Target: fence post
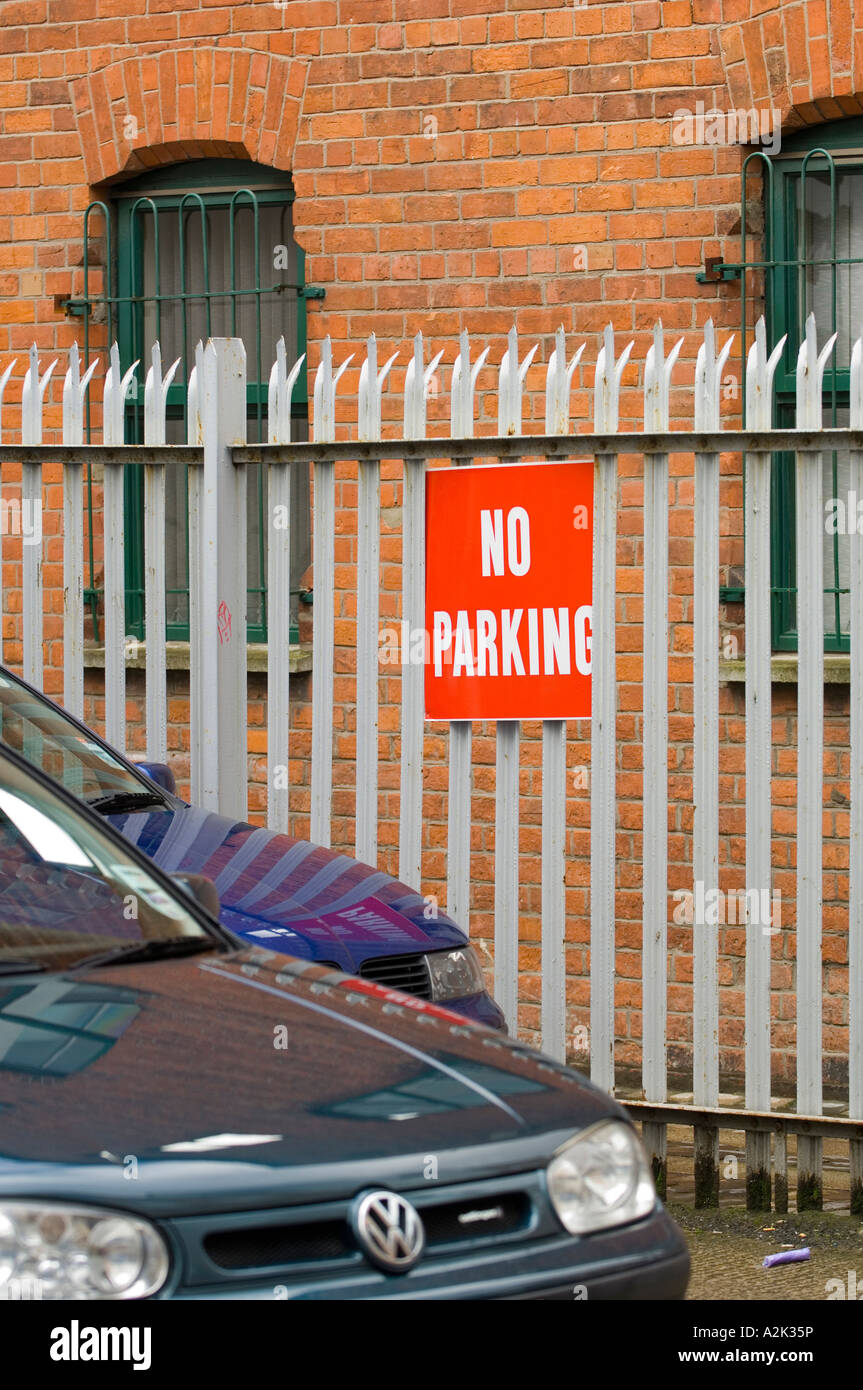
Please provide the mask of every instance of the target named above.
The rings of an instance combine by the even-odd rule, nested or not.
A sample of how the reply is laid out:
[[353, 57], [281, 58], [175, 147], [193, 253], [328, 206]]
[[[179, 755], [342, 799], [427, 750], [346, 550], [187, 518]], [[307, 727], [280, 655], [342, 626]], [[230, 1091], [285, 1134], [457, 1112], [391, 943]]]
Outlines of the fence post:
[[[355, 849], [357, 858], [373, 867], [377, 865], [378, 816], [378, 702], [380, 575], [380, 460], [364, 459], [358, 462], [356, 664]], [[378, 441], [381, 437], [381, 401], [383, 385], [398, 355], [394, 353], [378, 372], [376, 338], [373, 334], [368, 338], [366, 359], [361, 368], [358, 395], [358, 439], [364, 441]]]
[[[449, 747], [447, 889], [447, 913], [469, 932], [470, 908], [470, 849], [472, 781], [472, 724], [469, 720], [449, 723]], [[459, 352], [454, 365], [451, 386], [451, 431], [453, 439], [464, 440], [472, 438], [474, 433], [474, 393], [478, 376], [491, 348], [484, 348], [472, 367], [468, 334], [463, 329], [459, 341]], [[467, 465], [472, 461], [468, 453], [452, 458], [456, 466]]]
[[246, 611], [247, 603], [246, 552], [246, 479], [244, 471], [233, 463], [231, 447], [246, 443], [246, 356], [242, 340], [235, 338], [210, 338], [204, 351], [202, 405], [204, 447], [204, 478], [201, 514], [200, 608], [203, 637], [201, 645], [203, 725], [201, 742], [203, 756], [202, 805], [243, 821], [247, 816]]
[[[314, 462], [313, 584], [314, 588], [312, 697], [313, 703], [310, 837], [313, 842], [328, 847], [331, 840], [334, 656], [335, 464], [330, 459]], [[349, 355], [337, 370], [333, 371], [331, 339], [328, 335], [323, 344], [321, 359], [315, 376], [314, 395], [313, 435], [314, 441], [329, 442], [335, 440], [335, 396], [337, 384], [354, 354]]]
[[[715, 451], [695, 454], [694, 576], [693, 581], [693, 878], [694, 902], [700, 901], [698, 884], [702, 884], [704, 894], [718, 890], [719, 717], [718, 712], [719, 674], [719, 453]], [[718, 925], [699, 921], [693, 913], [693, 1102], [698, 1107], [716, 1108], [719, 1095], [718, 996]], [[733, 344], [733, 334], [717, 355], [713, 320], [708, 318], [697, 357], [695, 379], [695, 431], [716, 431], [720, 428], [719, 403], [722, 370]], [[695, 1203], [698, 1207], [719, 1206], [719, 1132], [716, 1126], [694, 1127]]]
[[784, 1131], [775, 1133], [774, 1140], [773, 1165], [774, 1171], [774, 1208], [777, 1214], [785, 1214], [788, 1210], [788, 1177], [787, 1136]]
[[[268, 516], [268, 634], [267, 731], [268, 768], [267, 823], [269, 828], [286, 834], [289, 829], [290, 640], [291, 606], [290, 588], [291, 570], [291, 463], [275, 462], [269, 465], [267, 476]], [[305, 358], [303, 353], [288, 372], [284, 336], [277, 343], [277, 356], [270, 375], [268, 417], [268, 442], [274, 444], [289, 443], [291, 438], [291, 401], [293, 389]]]
[[570, 429], [570, 397], [572, 377], [585, 349], [586, 344], [581, 344], [570, 361], [566, 362], [565, 334], [562, 324], [556, 331], [554, 348], [549, 359], [546, 376], [546, 401], [545, 434], [567, 435]]
[[9, 363], [0, 376], [0, 442], [2, 442], [2, 414], [3, 400], [6, 386], [11, 376], [18, 359], [14, 359]]
[[[562, 1062], [566, 1060], [566, 954], [565, 871], [566, 765], [566, 720], [549, 719], [542, 722], [542, 871], [541, 902], [542, 924], [541, 1025], [543, 1050]], [[546, 433], [564, 435], [569, 433], [571, 379], [586, 346], [581, 345], [567, 364], [564, 328], [559, 326], [546, 372]]]
[[[165, 518], [165, 464], [144, 464], [144, 509], [146, 677], [145, 707], [147, 757], [160, 763], [167, 758], [167, 700]], [[146, 444], [158, 446], [166, 444], [166, 419], [167, 393], [180, 362], [178, 357], [163, 379], [159, 342], [153, 344], [151, 365], [145, 381], [145, 409], [144, 428]]]
[[[860, 860], [863, 853], [863, 531], [856, 527], [850, 536], [850, 778], [849, 891], [849, 1118], [863, 1120], [863, 865]], [[852, 353], [850, 381], [850, 428], [863, 430], [863, 339], [862, 335], [855, 342]], [[850, 1209], [852, 1215], [863, 1216], [863, 1141], [862, 1137], [850, 1141]], [[852, 449], [850, 459], [849, 490], [863, 498], [863, 452]]]
[[[63, 464], [64, 540], [64, 635], [63, 650], [65, 707], [79, 719], [83, 718], [84, 653], [83, 572], [84, 544], [83, 495], [83, 463], [80, 457]], [[70, 348], [70, 364], [65, 376], [63, 392], [63, 445], [82, 446], [84, 438], [84, 397], [99, 360], [97, 356], [81, 378], [79, 349], [76, 341]]]
[[[335, 464], [330, 458], [314, 462], [314, 539], [313, 543], [314, 587], [313, 632], [311, 636], [313, 672], [311, 679], [311, 839], [318, 845], [328, 845], [332, 837], [332, 684], [334, 680], [335, 640]], [[328, 443], [335, 439], [335, 395], [339, 380], [353, 356], [351, 352], [336, 372], [332, 368], [332, 343], [328, 335], [321, 347], [321, 359], [314, 377], [313, 439]]]
[[[103, 394], [103, 443], [118, 447], [118, 454], [105, 464], [103, 504], [105, 670], [105, 727], [107, 741], [122, 751], [126, 749], [125, 678], [125, 643], [124, 478], [125, 466], [123, 456], [125, 399], [139, 361], [136, 361], [123, 376], [120, 369], [119, 348], [116, 342], [111, 347]], [[194, 719], [189, 721], [194, 735]]]
[[[745, 644], [746, 702], [746, 871], [745, 1062], [746, 1108], [763, 1112], [771, 1109], [771, 1014], [770, 987], [772, 926], [762, 922], [760, 910], [752, 920], [749, 890], [755, 890], [757, 904], [771, 903], [772, 765], [771, 600], [770, 552], [771, 454], [765, 450], [750, 453], [745, 459], [745, 550], [746, 640]], [[764, 316], [756, 324], [755, 338], [748, 355], [746, 374], [746, 426], [759, 431], [772, 428], [772, 388], [774, 373], [787, 337], [783, 336], [768, 358]], [[770, 1133], [746, 1132], [746, 1200], [748, 1210], [770, 1211], [771, 1201]]]
[[[519, 760], [520, 726], [517, 720], [496, 721], [494, 940], [494, 967], [495, 993], [514, 1034], [517, 1034], [519, 923]], [[508, 344], [499, 369], [498, 382], [498, 432], [500, 436], [516, 436], [522, 434], [522, 388], [527, 371], [539, 345], [535, 345], [519, 365], [516, 327], [512, 327], [508, 335]]]
[[[667, 975], [668, 885], [667, 860], [668, 832], [668, 548], [669, 475], [667, 453], [644, 457], [644, 505], [643, 828], [642, 1014], [643, 1020], [643, 1082], [645, 1099], [660, 1102], [667, 1101]], [[661, 433], [669, 429], [669, 391], [671, 374], [684, 341], [681, 337], [665, 359], [662, 323], [657, 322], [645, 366], [644, 397], [644, 431]], [[667, 1179], [667, 1125], [645, 1121], [642, 1132], [659, 1194], [665, 1196]]]
[[[201, 570], [202, 503], [204, 480], [203, 465], [189, 467], [187, 479], [188, 499], [189, 599], [190, 654], [189, 669], [190, 731], [190, 791], [192, 804], [200, 804], [204, 758], [201, 737], [204, 715], [202, 699], [202, 655], [203, 635], [200, 592]], [[201, 411], [201, 395], [204, 377], [203, 344], [200, 339], [195, 346], [195, 363], [188, 378], [186, 412], [187, 444], [203, 449], [203, 421]]]
[[[22, 590], [23, 674], [29, 683], [41, 689], [43, 677], [43, 608], [42, 565], [43, 545], [41, 535], [38, 545], [22, 545]], [[42, 442], [42, 417], [45, 392], [57, 363], [56, 359], [40, 378], [37, 348], [34, 343], [30, 350], [28, 371], [25, 376], [22, 395], [22, 444], [39, 446]], [[22, 466], [22, 518], [26, 510], [41, 516], [42, 498], [42, 468], [40, 463], [25, 462]]]
[[[0, 375], [0, 444], [2, 444], [2, 421], [3, 399], [6, 386], [10, 378], [15, 365], [18, 359], [13, 359]], [[0, 533], [0, 596], [2, 596], [2, 533]], [[2, 661], [3, 653], [3, 646], [2, 633], [0, 633], [0, 661]]]
[[[592, 635], [590, 877], [591, 996], [590, 1015], [591, 1078], [609, 1092], [614, 1086], [614, 1015], [616, 840], [616, 572], [618, 455], [616, 451], [598, 454], [595, 461]], [[597, 360], [594, 387], [595, 433], [616, 434], [618, 429], [620, 381], [634, 344], [630, 342], [615, 361], [613, 326], [607, 324]]]
[[[399, 848], [399, 880], [418, 891], [421, 887], [422, 861], [422, 789], [425, 646], [425, 458], [404, 458], [403, 465], [402, 574], [403, 578], [401, 661], [401, 722]], [[443, 349], [424, 367], [422, 333], [417, 333], [414, 340], [414, 350], [406, 371], [404, 394], [404, 440], [424, 439], [426, 435], [426, 400], [435, 371], [443, 356]], [[422, 653], [415, 651], [416, 634], [422, 634]]]
[[[822, 1111], [822, 952], [823, 676], [824, 672], [823, 565], [824, 511], [822, 497], [823, 457], [820, 452], [796, 451], [796, 544], [798, 667], [797, 859], [796, 884], [797, 938], [797, 1107], [802, 1114], [819, 1115]], [[835, 333], [819, 355], [814, 314], [809, 315], [797, 358], [797, 429], [819, 431], [822, 427], [822, 386], [825, 364], [837, 338]], [[822, 1138], [800, 1135], [797, 1147], [797, 1210], [822, 1209]]]

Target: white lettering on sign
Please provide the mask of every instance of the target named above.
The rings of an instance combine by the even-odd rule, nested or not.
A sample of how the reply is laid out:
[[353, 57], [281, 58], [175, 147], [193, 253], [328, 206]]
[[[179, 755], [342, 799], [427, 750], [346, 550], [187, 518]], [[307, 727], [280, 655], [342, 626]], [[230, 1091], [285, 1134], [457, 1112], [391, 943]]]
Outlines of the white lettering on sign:
[[504, 609], [502, 613], [502, 641], [503, 675], [512, 675], [515, 662], [515, 674], [524, 675], [525, 671], [517, 638], [520, 622], [523, 615], [523, 610], [519, 608], [514, 610]]
[[528, 514], [524, 507], [518, 506], [510, 509], [507, 515], [506, 530], [506, 558], [504, 552], [503, 509], [482, 510], [480, 516], [482, 576], [486, 577], [503, 575], [505, 559], [510, 573], [517, 577], [525, 576], [530, 567], [530, 524]]
[[435, 611], [433, 616], [432, 649], [435, 675], [442, 676], [444, 665], [452, 665], [452, 676], [571, 675], [573, 666], [580, 675], [590, 676], [592, 661], [592, 605], [581, 605], [573, 614], [568, 607], [557, 607], [503, 609], [499, 616], [492, 610], [479, 608], [473, 616], [468, 610], [458, 610], [454, 629], [451, 615], [445, 610]]
[[555, 618], [555, 610], [551, 608], [543, 608], [544, 664], [546, 671], [553, 671], [556, 661], [558, 672], [567, 675], [571, 672], [568, 632], [568, 609], [559, 607]]
[[539, 671], [538, 611], [536, 608], [529, 608], [527, 613], [528, 627], [529, 671], [530, 675], [537, 675]]
[[434, 613], [433, 628], [433, 655], [435, 675], [441, 677], [443, 669], [443, 655], [450, 650], [452, 643], [452, 623], [448, 612], [442, 611]]
[[529, 518], [525, 508], [517, 507], [510, 510], [507, 521], [508, 560], [510, 571], [514, 576], [524, 576], [530, 568], [530, 541]]
[[481, 677], [486, 675], [497, 676], [498, 672], [498, 662], [496, 642], [497, 632], [497, 620], [495, 614], [489, 610], [483, 609], [477, 611], [477, 674]]
[[[590, 675], [592, 667], [592, 606], [583, 604], [576, 612], [574, 616], [574, 632], [576, 668], [582, 675]], [[591, 633], [588, 635], [588, 625], [590, 625]]]
[[502, 575], [504, 571], [504, 548], [503, 509], [496, 509], [493, 514], [490, 510], [481, 510], [481, 537], [482, 575], [488, 578], [491, 574]]
[[425, 719], [482, 720], [587, 718], [591, 717], [593, 462], [587, 459], [562, 463], [506, 464], [500, 467], [430, 469], [426, 482], [425, 611], [429, 637], [419, 648], [424, 665]]
[[453, 660], [453, 676], [461, 675], [462, 671], [469, 676], [474, 676], [474, 670], [472, 634], [469, 624], [467, 610], [460, 610], [457, 615]]

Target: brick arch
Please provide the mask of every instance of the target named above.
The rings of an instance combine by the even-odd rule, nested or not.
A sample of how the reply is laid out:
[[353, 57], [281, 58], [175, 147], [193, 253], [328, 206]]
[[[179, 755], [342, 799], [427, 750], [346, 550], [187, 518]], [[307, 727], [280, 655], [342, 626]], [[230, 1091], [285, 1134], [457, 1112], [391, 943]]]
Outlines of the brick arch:
[[268, 53], [229, 48], [176, 48], [160, 54], [128, 57], [70, 82], [71, 99], [80, 139], [87, 182], [93, 186], [166, 164], [208, 157], [239, 157], [286, 170], [291, 168], [306, 77], [306, 65], [301, 61]]
[[856, 25], [855, 0], [826, 0], [817, 4], [809, 0], [722, 0], [719, 38], [731, 100], [735, 107], [772, 107], [781, 113], [782, 125], [786, 130], [863, 113], [863, 35]]

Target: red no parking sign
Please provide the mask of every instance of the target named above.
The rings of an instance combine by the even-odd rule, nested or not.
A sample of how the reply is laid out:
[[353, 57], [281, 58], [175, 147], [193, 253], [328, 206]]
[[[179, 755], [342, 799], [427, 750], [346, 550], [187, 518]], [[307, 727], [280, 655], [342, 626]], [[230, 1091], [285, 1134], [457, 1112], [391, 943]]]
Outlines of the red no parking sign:
[[591, 706], [593, 463], [589, 461], [456, 468], [430, 471], [427, 477], [426, 522], [426, 619], [429, 630], [425, 678], [425, 714], [429, 720], [564, 718], [590, 717]]

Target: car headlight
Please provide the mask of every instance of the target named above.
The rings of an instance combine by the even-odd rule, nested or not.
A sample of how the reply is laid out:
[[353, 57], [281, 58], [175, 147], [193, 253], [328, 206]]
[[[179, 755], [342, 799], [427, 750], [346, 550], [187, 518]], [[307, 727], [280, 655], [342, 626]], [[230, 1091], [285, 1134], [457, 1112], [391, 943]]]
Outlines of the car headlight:
[[140, 1298], [153, 1294], [164, 1284], [169, 1268], [168, 1249], [158, 1232], [149, 1223], [124, 1213], [49, 1202], [0, 1200], [0, 1298], [57, 1300], [86, 1299], [114, 1300]]
[[616, 1226], [642, 1218], [653, 1210], [656, 1202], [656, 1192], [647, 1160], [637, 1135], [626, 1123], [617, 1120], [599, 1122], [567, 1143], [552, 1159], [547, 1170], [548, 1190], [554, 1209], [566, 1230], [573, 1234], [582, 1234]]
[[438, 1002], [460, 998], [480, 993], [485, 989], [481, 966], [473, 947], [466, 946], [454, 950], [430, 953], [427, 957], [433, 1001]]

